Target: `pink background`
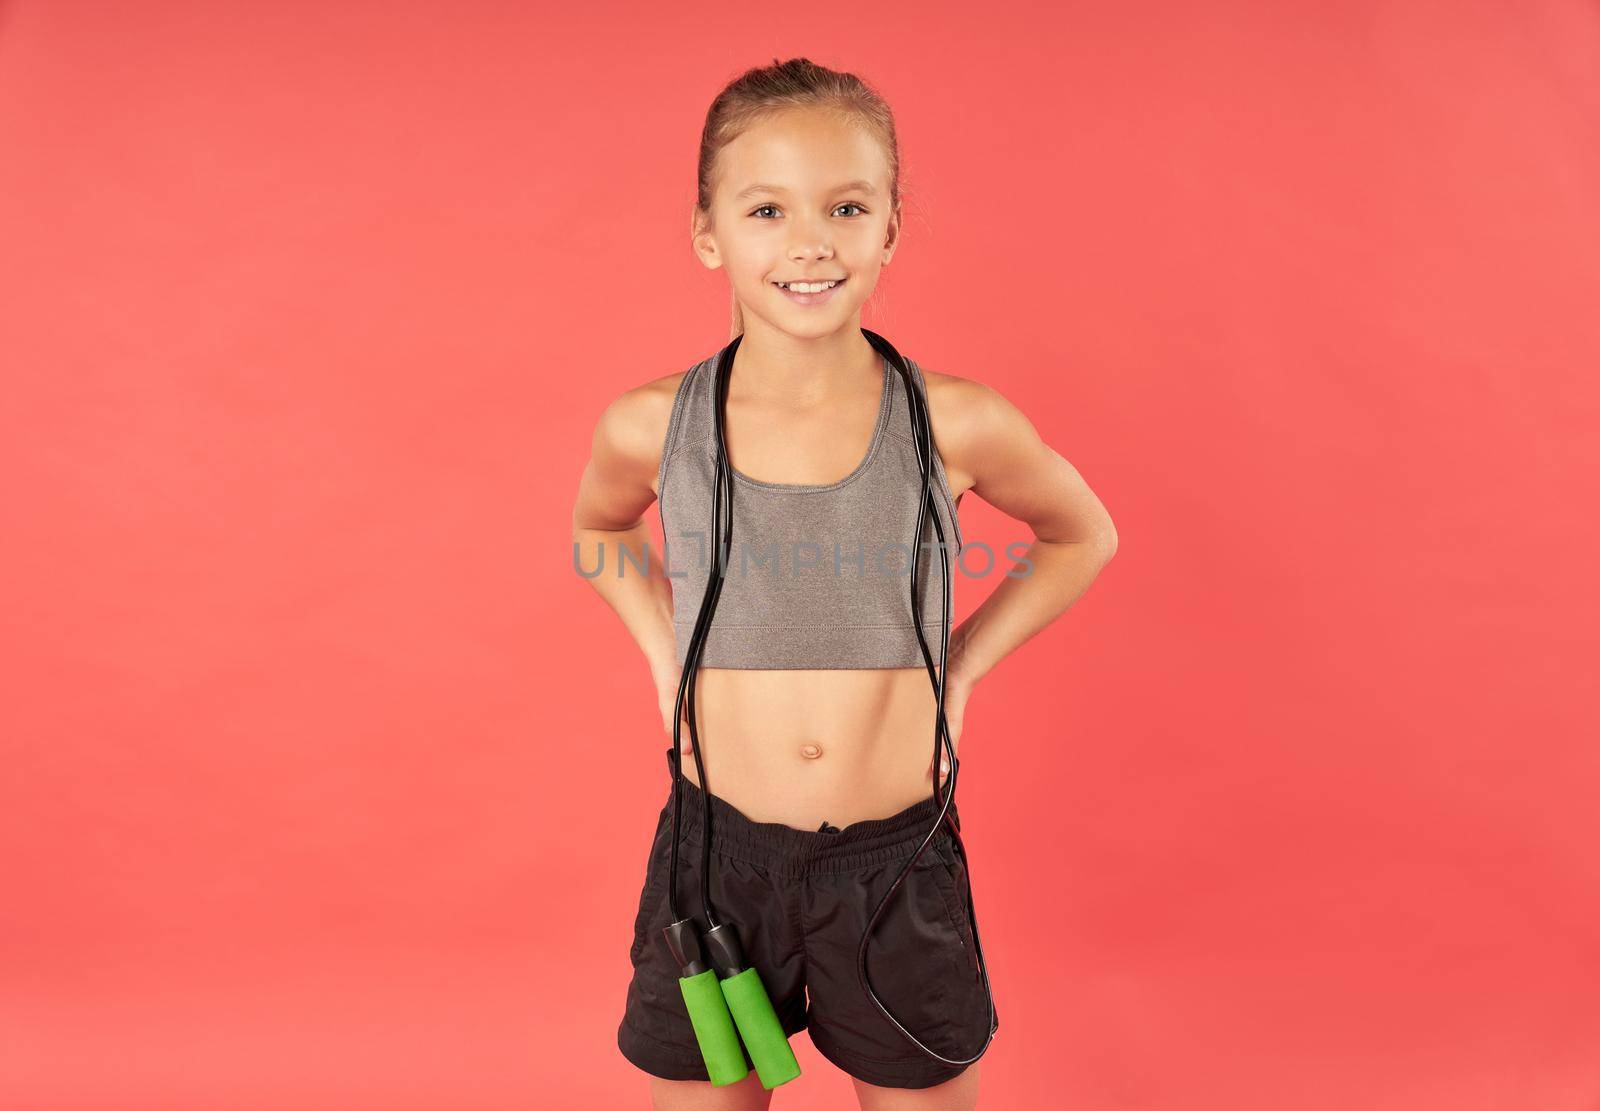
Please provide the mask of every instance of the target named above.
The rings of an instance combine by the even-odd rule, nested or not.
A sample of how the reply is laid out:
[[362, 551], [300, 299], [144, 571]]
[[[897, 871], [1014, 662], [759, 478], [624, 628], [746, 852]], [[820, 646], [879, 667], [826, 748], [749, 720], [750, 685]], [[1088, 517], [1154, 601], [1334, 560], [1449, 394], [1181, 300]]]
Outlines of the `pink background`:
[[[930, 369], [985, 380], [1014, 401], [1105, 500], [1121, 533], [1119, 556], [1079, 604], [979, 685], [964, 723], [961, 803], [1001, 1028], [982, 1064], [983, 1107], [1175, 1111], [1592, 1111], [1600, 1102], [1600, 777], [1594, 704], [1600, 251], [1600, 8], [1582, 2], [790, 7], [338, 3], [32, 3], [0, 7], [0, 476], [4, 697], [0, 702], [0, 1106], [37, 1111], [336, 1108], [405, 1111], [646, 1106], [646, 1080], [614, 1049], [648, 833], [667, 784], [654, 690], [624, 627], [571, 570], [570, 509], [596, 417], [622, 389], [687, 368], [726, 342], [727, 282], [694, 260], [686, 236], [697, 134], [711, 96], [741, 69], [800, 54], [873, 80], [896, 107], [906, 165], [907, 237], [864, 322]], [[776, 1096], [791, 1109], [852, 1107], [848, 1081], [797, 1036], [803, 1076]], [[967, 534], [1000, 548], [1027, 529], [966, 498]], [[956, 578], [963, 618], [991, 584]]]

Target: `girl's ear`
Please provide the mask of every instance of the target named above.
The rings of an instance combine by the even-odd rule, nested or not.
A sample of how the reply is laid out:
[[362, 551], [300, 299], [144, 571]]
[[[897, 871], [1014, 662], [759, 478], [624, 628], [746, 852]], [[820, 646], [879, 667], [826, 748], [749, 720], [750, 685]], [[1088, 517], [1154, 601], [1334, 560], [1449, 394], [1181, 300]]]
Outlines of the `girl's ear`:
[[708, 216], [696, 205], [691, 206], [691, 244], [695, 252], [708, 269], [719, 269], [722, 264]]
[[901, 211], [898, 205], [890, 216], [885, 242], [882, 266], [887, 266], [897, 248], [900, 234], [901, 222]]

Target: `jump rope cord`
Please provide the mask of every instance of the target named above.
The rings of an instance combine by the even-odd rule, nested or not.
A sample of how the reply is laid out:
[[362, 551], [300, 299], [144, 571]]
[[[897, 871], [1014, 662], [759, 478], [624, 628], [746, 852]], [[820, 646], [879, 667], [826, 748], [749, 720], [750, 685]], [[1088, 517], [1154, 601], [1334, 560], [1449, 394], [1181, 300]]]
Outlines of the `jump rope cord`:
[[742, 339], [740, 335], [725, 348], [717, 365], [714, 405], [717, 456], [713, 492], [712, 562], [705, 592], [683, 665], [674, 717], [674, 768], [673, 829], [669, 877], [669, 904], [673, 921], [681, 920], [677, 898], [677, 867], [681, 801], [683, 786], [680, 727], [687, 703], [690, 734], [698, 780], [702, 787], [703, 804], [701, 889], [708, 930], [719, 925], [710, 895], [710, 836], [712, 821], [710, 796], [701, 753], [694, 699], [699, 660], [724, 579], [724, 546], [731, 548], [732, 526], [732, 490], [723, 434], [723, 416], [733, 354]]
[[[961, 858], [967, 857], [956, 819], [948, 813], [955, 795], [959, 765], [949, 733], [944, 709], [945, 677], [947, 673], [951, 583], [948, 551], [941, 521], [936, 511], [932, 517], [941, 559], [942, 578], [940, 658], [936, 673], [922, 629], [917, 558], [912, 559], [910, 588], [913, 608], [913, 623], [935, 694], [936, 712], [933, 767], [937, 767], [941, 739], [949, 755], [950, 773], [944, 799], [940, 800], [939, 777], [934, 773], [933, 800], [942, 806], [937, 820], [879, 903], [864, 930], [858, 953], [858, 976], [873, 1004], [904, 1036], [930, 1057], [950, 1065], [969, 1065], [985, 1054], [997, 1028], [992, 993], [978, 937], [974, 910], [969, 904], [968, 921], [985, 989], [989, 1028], [979, 1052], [968, 1058], [947, 1058], [920, 1041], [891, 1013], [873, 990], [866, 968], [866, 954], [871, 932], [879, 917], [942, 824], [948, 823]], [[932, 501], [933, 450], [931, 424], [924, 401], [900, 355], [886, 339], [863, 328], [868, 340], [896, 366], [905, 382], [923, 487], [914, 534], [919, 548], [926, 516]]]
[[[932, 434], [927, 409], [903, 359], [886, 338], [864, 328], [863, 335], [894, 366], [904, 382], [923, 487], [918, 509], [910, 574], [913, 625], [935, 694], [936, 708], [932, 767], [938, 767], [941, 743], [949, 755], [950, 773], [942, 799], [938, 773], [933, 774], [932, 799], [941, 808], [933, 825], [878, 904], [864, 930], [858, 952], [858, 978], [871, 1001], [901, 1033], [927, 1055], [946, 1064], [967, 1066], [985, 1054], [998, 1025], [973, 907], [968, 907], [968, 922], [987, 1000], [989, 1030], [979, 1051], [970, 1058], [947, 1058], [922, 1043], [891, 1013], [873, 990], [866, 968], [866, 951], [875, 924], [943, 823], [948, 823], [961, 858], [967, 858], [958, 823], [949, 811], [954, 798], [959, 767], [944, 710], [950, 615], [950, 567], [942, 524], [936, 511], [932, 517], [941, 559], [943, 585], [940, 649], [937, 671], [922, 629], [918, 568], [922, 536], [932, 498]], [[674, 742], [673, 830], [668, 895], [673, 920], [679, 920], [676, 880], [682, 784], [680, 724], [687, 704], [690, 734], [703, 803], [701, 891], [708, 928], [718, 927], [710, 894], [711, 801], [701, 754], [694, 702], [695, 676], [725, 574], [723, 558], [732, 538], [732, 489], [723, 428], [727, 387], [734, 355], [743, 335], [726, 346], [718, 359], [714, 403], [714, 424], [717, 455], [713, 493], [713, 541], [710, 574], [680, 680], [673, 730]]]

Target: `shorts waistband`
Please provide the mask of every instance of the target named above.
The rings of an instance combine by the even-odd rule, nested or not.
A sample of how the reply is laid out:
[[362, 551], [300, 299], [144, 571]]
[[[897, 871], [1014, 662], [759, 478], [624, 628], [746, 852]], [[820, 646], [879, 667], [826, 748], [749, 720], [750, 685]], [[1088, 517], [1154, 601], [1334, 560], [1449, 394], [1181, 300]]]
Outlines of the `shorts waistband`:
[[[798, 829], [779, 822], [756, 822], [714, 792], [710, 795], [712, 818], [712, 847], [717, 853], [786, 874], [842, 872], [910, 857], [934, 823], [941, 806], [932, 798], [930, 785], [930, 796], [886, 818], [858, 820], [839, 830], [829, 826], [815, 831]], [[681, 781], [680, 837], [699, 845], [706, 793], [686, 776]], [[951, 843], [952, 835], [947, 823], [941, 823], [932, 844]], [[670, 830], [673, 802], [670, 786], [661, 817]], [[669, 776], [675, 769], [675, 749], [665, 749]], [[949, 815], [960, 821], [956, 801], [950, 800]]]

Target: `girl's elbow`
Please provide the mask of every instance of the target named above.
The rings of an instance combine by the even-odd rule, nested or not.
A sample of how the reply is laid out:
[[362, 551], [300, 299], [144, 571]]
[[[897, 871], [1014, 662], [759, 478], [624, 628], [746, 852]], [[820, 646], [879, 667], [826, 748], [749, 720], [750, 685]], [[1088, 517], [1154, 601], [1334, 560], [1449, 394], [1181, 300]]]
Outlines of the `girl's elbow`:
[[1105, 561], [1109, 562], [1116, 552], [1118, 544], [1118, 536], [1115, 528], [1108, 519], [1103, 527], [1097, 532], [1095, 544]]

